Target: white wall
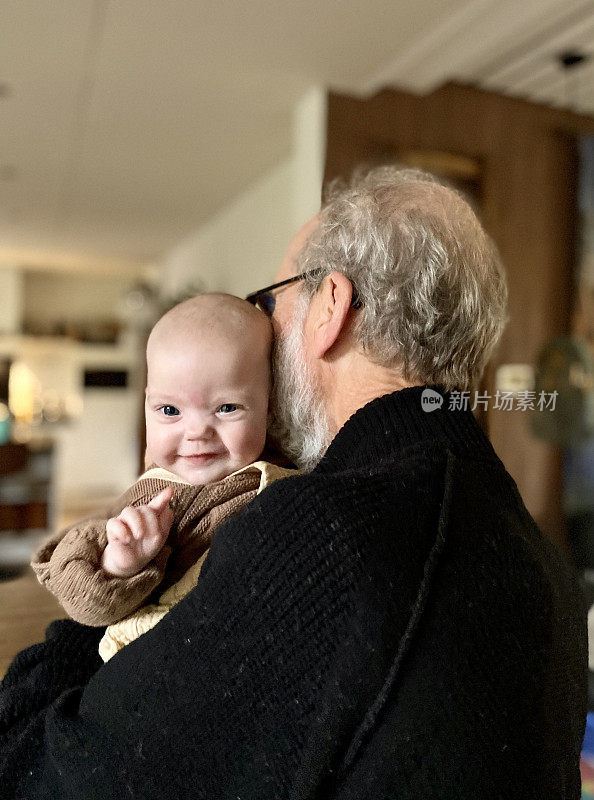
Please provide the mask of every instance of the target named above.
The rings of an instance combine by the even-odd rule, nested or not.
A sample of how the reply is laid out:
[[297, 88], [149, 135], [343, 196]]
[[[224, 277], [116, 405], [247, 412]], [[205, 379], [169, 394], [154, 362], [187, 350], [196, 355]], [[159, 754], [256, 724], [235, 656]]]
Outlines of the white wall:
[[320, 87], [314, 87], [303, 96], [295, 108], [293, 118], [293, 180], [292, 203], [293, 209], [292, 222], [294, 233], [319, 211], [325, 164], [327, 128], [327, 91]]
[[22, 318], [22, 302], [23, 276], [22, 272], [19, 268], [11, 266], [4, 266], [0, 268], [0, 333], [17, 333], [20, 329]]
[[168, 297], [175, 297], [198, 280], [205, 291], [226, 291], [242, 295], [269, 282], [279, 264], [291, 233], [291, 191], [293, 176], [291, 160], [287, 160], [266, 175], [236, 199], [219, 214], [183, 241], [166, 257], [161, 274], [162, 293]]
[[114, 498], [124, 491], [137, 478], [140, 446], [137, 434], [142, 395], [139, 389], [86, 388], [82, 394], [82, 410], [80, 415], [69, 423], [57, 426], [53, 433], [55, 444], [55, 471], [56, 503], [59, 510], [87, 505], [98, 505], [98, 500], [107, 497]]
[[319, 209], [325, 157], [326, 127], [326, 90], [315, 87], [302, 97], [294, 109], [292, 145], [287, 158], [240, 195], [217, 215], [175, 247], [163, 260], [160, 270], [160, 283], [163, 296], [174, 298], [191, 288], [205, 291], [227, 291], [241, 296], [272, 282], [282, 260], [286, 246], [296, 231]]

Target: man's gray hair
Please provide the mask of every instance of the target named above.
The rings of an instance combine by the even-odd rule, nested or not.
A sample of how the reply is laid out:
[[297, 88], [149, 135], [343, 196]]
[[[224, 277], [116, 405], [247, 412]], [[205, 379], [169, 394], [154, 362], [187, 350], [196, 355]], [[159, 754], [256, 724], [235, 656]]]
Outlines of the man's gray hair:
[[319, 226], [300, 252], [299, 271], [321, 270], [303, 282], [303, 291], [312, 296], [325, 276], [335, 269], [349, 278], [362, 304], [355, 330], [358, 341], [369, 359], [381, 366], [397, 368], [406, 380], [441, 385], [447, 390], [466, 388], [477, 383], [505, 326], [507, 290], [504, 272], [496, 249], [464, 197], [441, 183], [433, 176], [420, 170], [379, 167], [362, 176], [355, 176], [349, 185], [332, 184], [319, 217]]

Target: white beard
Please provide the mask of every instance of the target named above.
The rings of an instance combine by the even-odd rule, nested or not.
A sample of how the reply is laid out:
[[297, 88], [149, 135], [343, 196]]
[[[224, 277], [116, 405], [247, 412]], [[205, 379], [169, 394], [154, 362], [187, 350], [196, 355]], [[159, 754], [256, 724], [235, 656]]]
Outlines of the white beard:
[[309, 303], [308, 298], [302, 295], [296, 303], [288, 333], [279, 333], [275, 343], [273, 361], [274, 382], [272, 396], [273, 421], [270, 432], [285, 453], [301, 469], [308, 471], [314, 468], [324, 454], [331, 440], [328, 421], [323, 399], [315, 383], [303, 352], [303, 327]]

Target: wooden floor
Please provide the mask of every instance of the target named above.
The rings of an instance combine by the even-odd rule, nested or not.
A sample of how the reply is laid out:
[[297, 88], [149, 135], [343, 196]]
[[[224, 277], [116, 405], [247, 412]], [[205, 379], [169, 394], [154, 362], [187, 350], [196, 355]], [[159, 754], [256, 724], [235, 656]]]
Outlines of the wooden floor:
[[28, 570], [25, 574], [15, 579], [0, 582], [0, 676], [4, 675], [7, 668], [14, 655], [26, 646], [43, 640], [45, 628], [52, 620], [65, 617], [65, 613], [52, 594], [40, 585], [32, 571]]

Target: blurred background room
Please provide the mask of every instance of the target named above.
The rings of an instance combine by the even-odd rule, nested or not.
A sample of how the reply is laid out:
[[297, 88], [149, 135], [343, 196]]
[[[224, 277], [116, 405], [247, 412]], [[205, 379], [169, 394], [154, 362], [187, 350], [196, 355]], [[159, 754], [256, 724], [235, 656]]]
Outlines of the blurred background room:
[[[152, 323], [173, 303], [198, 292], [220, 290], [242, 295], [272, 282], [291, 236], [319, 207], [323, 183], [363, 165], [398, 162], [434, 171], [467, 193], [502, 253], [510, 286], [509, 326], [477, 393], [488, 400], [474, 409], [539, 525], [578, 569], [588, 593], [594, 581], [594, 9], [592, 0], [441, 0], [251, 0], [3, 0], [0, 19], [0, 674], [18, 649], [40, 638], [48, 621], [63, 613], [26, 567], [33, 547], [45, 536], [117, 496], [136, 478], [143, 460], [144, 343]], [[541, 391], [555, 402], [538, 409]]]

